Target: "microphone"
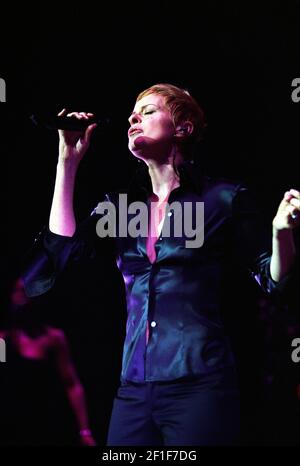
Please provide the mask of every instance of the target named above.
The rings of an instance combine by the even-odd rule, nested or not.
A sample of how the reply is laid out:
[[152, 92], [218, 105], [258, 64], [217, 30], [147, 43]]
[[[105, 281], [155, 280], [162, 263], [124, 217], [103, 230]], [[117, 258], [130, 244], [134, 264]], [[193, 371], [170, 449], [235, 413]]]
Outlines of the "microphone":
[[84, 131], [90, 125], [95, 123], [98, 125], [96, 129], [106, 127], [111, 123], [110, 117], [100, 117], [102, 118], [94, 117], [87, 119], [80, 119], [80, 120], [75, 117], [60, 116], [54, 115], [43, 115], [31, 114], [30, 119], [36, 126], [41, 127], [52, 130], [57, 130], [59, 129], [73, 131]]

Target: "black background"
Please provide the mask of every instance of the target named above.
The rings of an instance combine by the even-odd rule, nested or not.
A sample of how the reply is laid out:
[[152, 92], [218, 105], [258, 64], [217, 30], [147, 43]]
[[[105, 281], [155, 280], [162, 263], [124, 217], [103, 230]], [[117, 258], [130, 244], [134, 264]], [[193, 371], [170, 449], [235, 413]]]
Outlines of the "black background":
[[[300, 190], [299, 153], [300, 105], [291, 101], [292, 80], [300, 75], [299, 2], [256, 3], [211, 0], [206, 2], [138, 1], [104, 4], [62, 4], [46, 3], [34, 7], [27, 4], [4, 9], [1, 21], [6, 25], [1, 34], [1, 60], [0, 77], [6, 80], [8, 102], [0, 104], [1, 130], [1, 263], [1, 293], [4, 307], [9, 284], [37, 233], [48, 220], [56, 167], [58, 138], [56, 132], [35, 127], [28, 117], [35, 112], [56, 113], [63, 108], [111, 116], [111, 128], [96, 131], [89, 151], [78, 174], [75, 198], [76, 212], [79, 221], [88, 215], [104, 192], [126, 184], [137, 165], [127, 148], [127, 120], [139, 92], [156, 82], [169, 82], [188, 89], [204, 108], [208, 123], [207, 136], [202, 148], [207, 173], [246, 181], [255, 191], [266, 220], [270, 222], [284, 191], [292, 187]], [[100, 445], [104, 444], [111, 404], [118, 380], [125, 315], [122, 284], [117, 273], [104, 271], [100, 264], [95, 278], [95, 266], [85, 265], [84, 273], [76, 267], [63, 277], [56, 289], [44, 298], [45, 313], [52, 323], [63, 328], [68, 336], [74, 360], [87, 394], [92, 425]], [[290, 363], [290, 343], [299, 322], [293, 321], [292, 330], [282, 330], [292, 325], [281, 315], [272, 320], [262, 316], [262, 309], [271, 305], [268, 301], [262, 304], [262, 297], [255, 284], [247, 282], [238, 292], [235, 300], [240, 313], [234, 322], [240, 324], [239, 352], [245, 406], [243, 440], [245, 444], [297, 442], [297, 421], [283, 415], [289, 400], [283, 388], [268, 388], [266, 395], [262, 376], [270, 370], [267, 362], [275, 346], [277, 376], [290, 380], [289, 393], [292, 400], [299, 369]], [[264, 426], [266, 416], [258, 400], [264, 396], [271, 400], [276, 391], [276, 415]], [[272, 332], [271, 347], [265, 341], [268, 328]], [[299, 400], [292, 406], [299, 412]]]

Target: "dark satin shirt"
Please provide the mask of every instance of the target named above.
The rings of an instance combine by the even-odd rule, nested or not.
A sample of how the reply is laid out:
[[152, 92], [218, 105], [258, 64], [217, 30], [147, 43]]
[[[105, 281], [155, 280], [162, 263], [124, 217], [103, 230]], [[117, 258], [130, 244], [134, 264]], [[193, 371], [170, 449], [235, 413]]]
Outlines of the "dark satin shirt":
[[[264, 228], [256, 207], [246, 187], [241, 184], [202, 176], [194, 164], [188, 162], [179, 167], [180, 185], [171, 192], [167, 203], [189, 201], [193, 207], [197, 201], [204, 203], [204, 241], [202, 246], [197, 248], [186, 248], [186, 236], [175, 237], [173, 230], [175, 211], [169, 216], [171, 237], [164, 237], [164, 228], [155, 246], [156, 258], [155, 263], [150, 263], [146, 250], [146, 237], [99, 238], [96, 233], [96, 224], [100, 217], [95, 208], [88, 220], [80, 225], [72, 239], [51, 233], [47, 228], [40, 236], [35, 249], [39, 251], [24, 275], [26, 290], [31, 297], [49, 290], [69, 260], [93, 254], [97, 241], [107, 242], [123, 276], [126, 289], [128, 315], [124, 347], [121, 379], [135, 382], [172, 380], [212, 372], [235, 364], [229, 340], [225, 333], [222, 314], [234, 292], [234, 277], [228, 279], [233, 267], [237, 275], [240, 267], [246, 268], [266, 292], [271, 293], [278, 285], [270, 278], [270, 235]], [[146, 169], [143, 165], [128, 191], [128, 202], [139, 200], [147, 201], [152, 190], [151, 181]], [[118, 193], [111, 193], [106, 196], [118, 208]], [[150, 332], [148, 342], [146, 336], [147, 320]]]

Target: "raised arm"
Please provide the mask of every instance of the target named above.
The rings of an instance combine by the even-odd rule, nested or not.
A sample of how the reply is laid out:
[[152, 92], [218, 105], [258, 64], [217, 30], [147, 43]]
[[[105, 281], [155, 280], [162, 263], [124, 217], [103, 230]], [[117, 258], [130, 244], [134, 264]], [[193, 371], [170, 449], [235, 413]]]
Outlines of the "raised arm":
[[277, 211], [276, 215], [273, 220], [273, 249], [270, 269], [273, 280], [278, 281], [280, 280], [290, 272], [296, 260], [296, 250], [293, 233], [294, 229], [299, 228], [300, 224], [300, 192], [294, 189], [292, 189], [285, 193]]
[[[64, 236], [72, 237], [76, 229], [76, 224], [73, 205], [73, 200], [75, 181], [76, 176], [79, 165], [89, 146], [92, 133], [97, 124], [93, 124], [88, 126], [84, 132], [59, 130], [59, 155], [57, 167], [55, 186], [49, 222], [49, 229], [54, 233]], [[61, 116], [74, 117], [80, 119], [88, 119], [94, 116], [92, 113], [78, 112], [66, 113], [65, 109], [58, 114]]]

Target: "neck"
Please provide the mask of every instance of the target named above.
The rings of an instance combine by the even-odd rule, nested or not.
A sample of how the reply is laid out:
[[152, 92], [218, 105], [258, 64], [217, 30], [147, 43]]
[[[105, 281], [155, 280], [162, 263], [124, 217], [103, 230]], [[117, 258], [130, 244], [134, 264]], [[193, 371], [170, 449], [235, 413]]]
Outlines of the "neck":
[[148, 160], [147, 162], [149, 173], [151, 179], [152, 185], [152, 189], [154, 194], [159, 200], [163, 200], [167, 198], [171, 191], [180, 185], [179, 175], [175, 171], [174, 166], [178, 166], [180, 162], [182, 162], [182, 157], [175, 157], [174, 161], [170, 160], [159, 162], [156, 160]]

